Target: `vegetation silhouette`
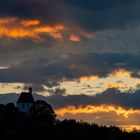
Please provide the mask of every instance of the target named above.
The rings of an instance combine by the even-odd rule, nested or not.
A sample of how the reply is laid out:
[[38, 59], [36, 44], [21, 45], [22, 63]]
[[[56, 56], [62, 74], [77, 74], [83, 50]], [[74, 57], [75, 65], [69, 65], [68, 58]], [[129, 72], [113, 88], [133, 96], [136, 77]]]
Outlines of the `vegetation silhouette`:
[[0, 138], [3, 139], [30, 139], [28, 138], [35, 139], [47, 139], [45, 140], [58, 139], [62, 140], [65, 139], [82, 139], [89, 140], [87, 139], [100, 140], [104, 140], [102, 139], [109, 140], [140, 140], [140, 132], [139, 132], [135, 130], [131, 132], [122, 131], [121, 129], [115, 126], [108, 127], [104, 126], [99, 126], [96, 124], [90, 124], [82, 121], [70, 120], [65, 120], [61, 121], [57, 119], [56, 120], [56, 115], [52, 108], [49, 104], [44, 101], [40, 100], [39, 100], [34, 103], [34, 104], [28, 114], [26, 113], [21, 112], [15, 107], [13, 103], [10, 103], [6, 105], [0, 104]]

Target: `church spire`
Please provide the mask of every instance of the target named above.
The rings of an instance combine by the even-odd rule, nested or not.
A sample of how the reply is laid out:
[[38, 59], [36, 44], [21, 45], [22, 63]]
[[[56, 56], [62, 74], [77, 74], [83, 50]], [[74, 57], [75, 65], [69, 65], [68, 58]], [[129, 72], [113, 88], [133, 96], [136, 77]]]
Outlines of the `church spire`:
[[32, 87], [30, 85], [29, 89], [29, 93], [32, 94]]

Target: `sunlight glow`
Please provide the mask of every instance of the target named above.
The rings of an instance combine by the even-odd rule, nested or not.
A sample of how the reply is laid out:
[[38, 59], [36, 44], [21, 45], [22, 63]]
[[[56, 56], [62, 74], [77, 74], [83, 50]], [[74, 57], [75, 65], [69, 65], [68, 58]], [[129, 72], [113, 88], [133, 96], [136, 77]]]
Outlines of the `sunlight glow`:
[[63, 117], [67, 114], [73, 115], [78, 114], [84, 113], [87, 114], [102, 112], [108, 113], [111, 112], [115, 112], [118, 116], [122, 116], [127, 119], [128, 118], [130, 114], [139, 113], [140, 115], [140, 110], [135, 110], [131, 109], [127, 110], [119, 106], [115, 106], [111, 105], [110, 106], [106, 105], [97, 106], [89, 105], [87, 106], [82, 106], [78, 107], [72, 106], [67, 107], [58, 109], [56, 110], [55, 111], [57, 115]]
[[127, 87], [123, 84], [121, 83], [112, 84], [114, 83], [109, 83], [107, 86], [107, 88], [111, 88], [120, 89]]
[[100, 78], [97, 76], [83, 76], [85, 77], [80, 77], [79, 80], [81, 82], [89, 81], [92, 80], [96, 80]]
[[35, 26], [40, 24], [40, 21], [38, 20], [23, 20], [22, 22], [21, 20], [21, 25], [26, 27], [31, 26]]
[[74, 35], [74, 34], [70, 36], [69, 40], [73, 42], [80, 42], [80, 37], [78, 35]]
[[0, 37], [8, 37], [16, 39], [21, 38], [27, 38], [27, 37], [36, 39], [37, 40], [41, 40], [40, 34], [42, 33], [46, 33], [52, 37], [56, 39], [63, 39], [62, 34], [61, 32], [65, 30], [65, 29], [64, 25], [61, 25], [57, 24], [52, 26], [50, 25], [41, 25], [41, 22], [38, 20], [23, 20], [16, 18], [0, 18]]
[[110, 88], [115, 88], [121, 90], [122, 92], [127, 91], [129, 91], [131, 89], [135, 90], [138, 89], [140, 81], [140, 78], [132, 77], [131, 74], [133, 74], [129, 71], [123, 70], [124, 69], [119, 69], [114, 71], [106, 77], [98, 77], [97, 75], [83, 76], [79, 78], [72, 81], [62, 81], [59, 86], [54, 87], [57, 88], [67, 89], [66, 90], [66, 94], [68, 95], [72, 95], [76, 94], [77, 95], [81, 94], [90, 95], [96, 95], [97, 93], [101, 93], [107, 89]]
[[112, 74], [116, 76], [124, 76], [131, 77], [132, 73], [132, 72], [122, 69], [119, 69], [112, 72]]

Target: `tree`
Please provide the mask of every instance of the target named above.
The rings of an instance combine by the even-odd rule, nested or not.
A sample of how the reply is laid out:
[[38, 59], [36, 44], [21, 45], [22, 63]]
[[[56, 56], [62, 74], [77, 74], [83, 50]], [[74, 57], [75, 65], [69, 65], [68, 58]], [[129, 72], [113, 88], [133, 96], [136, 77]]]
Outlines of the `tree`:
[[41, 100], [37, 100], [32, 107], [30, 111], [30, 112], [32, 119], [38, 120], [43, 122], [52, 123], [53, 123], [56, 117], [56, 115], [50, 104], [46, 103], [46, 102]]

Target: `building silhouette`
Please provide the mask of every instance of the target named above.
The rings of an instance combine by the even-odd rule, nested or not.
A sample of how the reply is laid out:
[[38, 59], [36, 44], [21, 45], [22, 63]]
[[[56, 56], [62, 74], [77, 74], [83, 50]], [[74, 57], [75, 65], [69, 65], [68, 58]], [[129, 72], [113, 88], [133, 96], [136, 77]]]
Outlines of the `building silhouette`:
[[27, 92], [22, 92], [17, 102], [17, 107], [19, 111], [27, 113], [29, 112], [31, 108], [34, 103], [34, 99], [32, 93], [32, 87], [29, 87], [29, 91]]

